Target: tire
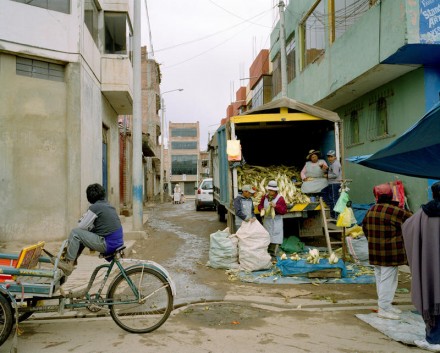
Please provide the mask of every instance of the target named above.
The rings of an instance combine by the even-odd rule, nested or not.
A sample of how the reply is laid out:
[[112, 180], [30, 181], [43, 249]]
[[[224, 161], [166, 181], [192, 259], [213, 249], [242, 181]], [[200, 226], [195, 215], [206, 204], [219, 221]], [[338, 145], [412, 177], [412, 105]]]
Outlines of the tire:
[[[168, 318], [173, 308], [173, 297], [170, 285], [166, 278], [159, 272], [150, 268], [142, 267], [136, 267], [127, 271], [126, 274], [135, 286], [141, 297], [146, 299], [143, 303], [139, 302], [129, 284], [122, 274], [118, 275], [110, 287], [107, 296], [108, 301], [115, 304], [109, 304], [110, 313], [116, 324], [126, 331], [133, 333], [147, 333], [155, 330], [161, 326]], [[122, 301], [126, 302], [118, 304]]]
[[222, 206], [218, 204], [217, 203], [216, 207], [218, 215], [218, 221], [222, 222], [226, 222], [226, 217], [225, 208]]
[[6, 341], [10, 334], [12, 330], [13, 324], [13, 320], [14, 316], [12, 312], [12, 308], [10, 302], [5, 298], [3, 294], [0, 294], [0, 346]]

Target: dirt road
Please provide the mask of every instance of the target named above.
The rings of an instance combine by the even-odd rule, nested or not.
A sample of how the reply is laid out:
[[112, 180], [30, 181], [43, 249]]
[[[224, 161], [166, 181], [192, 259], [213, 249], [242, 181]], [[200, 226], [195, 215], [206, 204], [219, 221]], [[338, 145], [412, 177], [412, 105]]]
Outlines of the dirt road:
[[[404, 352], [424, 352], [417, 348], [394, 341], [354, 316], [359, 313], [369, 313], [376, 308], [375, 285], [326, 284], [318, 285], [254, 284], [231, 280], [224, 270], [207, 267], [210, 234], [225, 227], [225, 223], [219, 223], [214, 211], [196, 211], [193, 203], [189, 201], [182, 205], [162, 204], [150, 204], [145, 209], [149, 219], [145, 227], [149, 238], [136, 242], [132, 257], [154, 260], [168, 269], [177, 286], [176, 308], [166, 323], [156, 331], [142, 335], [130, 334], [118, 328], [110, 318], [97, 315], [77, 316], [71, 319], [57, 319], [43, 320], [36, 315], [19, 326], [23, 332], [18, 341], [18, 352], [43, 352], [47, 353], [70, 352], [90, 353], [103, 352], [141, 352], [145, 353], [170, 352], [184, 353], [263, 352]], [[402, 309], [413, 309], [408, 293], [397, 293], [396, 300]], [[400, 274], [399, 289], [409, 289], [408, 276]], [[10, 339], [0, 348], [0, 352], [10, 352], [13, 340], [12, 334]]]
[[[209, 245], [209, 235], [219, 229], [223, 229], [226, 225], [217, 221], [216, 212], [208, 211], [196, 212], [192, 201], [181, 205], [156, 204], [146, 208], [150, 218], [147, 224], [148, 240], [137, 242], [135, 249], [138, 255], [150, 258], [164, 265], [171, 273], [177, 285], [177, 309], [163, 328], [149, 338], [155, 346], [169, 349], [174, 346], [178, 352], [270, 352], [282, 350], [292, 352], [412, 352], [420, 350], [391, 340], [355, 317], [355, 313], [367, 313], [376, 308], [376, 292], [374, 284], [351, 285], [347, 284], [323, 284], [318, 286], [310, 284], [294, 285], [266, 285], [231, 281], [224, 270], [210, 268], [205, 265], [208, 259]], [[409, 294], [396, 294], [396, 300], [403, 308], [412, 309]], [[401, 274], [399, 288], [409, 289], [410, 283], [408, 275]], [[168, 338], [166, 345], [162, 340], [163, 335]]]

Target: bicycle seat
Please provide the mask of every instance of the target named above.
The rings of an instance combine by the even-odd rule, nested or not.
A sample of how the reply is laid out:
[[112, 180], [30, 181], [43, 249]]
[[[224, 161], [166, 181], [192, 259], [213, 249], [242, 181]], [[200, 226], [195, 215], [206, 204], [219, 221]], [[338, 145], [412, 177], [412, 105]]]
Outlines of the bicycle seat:
[[105, 254], [101, 253], [99, 256], [100, 258], [104, 258], [108, 259], [109, 258], [113, 258], [118, 252], [121, 256], [123, 255], [123, 251], [126, 247], [127, 246], [123, 245], [119, 247], [118, 247], [114, 252], [109, 254]]

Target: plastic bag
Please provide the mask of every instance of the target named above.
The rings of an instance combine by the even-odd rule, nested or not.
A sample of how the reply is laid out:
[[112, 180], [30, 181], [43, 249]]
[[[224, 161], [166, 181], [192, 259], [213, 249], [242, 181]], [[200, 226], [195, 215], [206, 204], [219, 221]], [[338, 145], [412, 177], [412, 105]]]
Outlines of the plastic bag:
[[352, 209], [351, 207], [346, 207], [339, 215], [337, 221], [336, 226], [341, 227], [350, 227], [357, 222]]
[[242, 157], [241, 153], [241, 149], [240, 140], [227, 140], [227, 149], [228, 161], [240, 161]]
[[347, 206], [347, 202], [349, 202], [350, 201], [348, 193], [344, 191], [342, 191], [333, 209], [334, 211], [338, 213], [342, 213], [345, 209]]
[[294, 253], [302, 252], [304, 249], [304, 243], [300, 241], [301, 240], [297, 237], [295, 236], [291, 236], [286, 239], [285, 238], [281, 246], [282, 250], [289, 254]]

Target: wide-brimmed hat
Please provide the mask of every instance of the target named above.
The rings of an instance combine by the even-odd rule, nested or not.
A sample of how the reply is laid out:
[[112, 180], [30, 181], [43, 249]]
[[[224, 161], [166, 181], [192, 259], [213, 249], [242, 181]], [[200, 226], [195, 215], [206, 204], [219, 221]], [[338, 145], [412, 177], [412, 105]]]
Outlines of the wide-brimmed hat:
[[327, 152], [327, 156], [336, 156], [336, 154], [335, 150], [330, 150]]
[[254, 190], [251, 185], [244, 185], [242, 188], [243, 193], [245, 191], [247, 191], [253, 194], [254, 192], [255, 194], [255, 190]]
[[272, 181], [269, 181], [267, 188], [269, 190], [278, 191], [279, 189], [276, 181], [274, 180], [270, 180]]
[[311, 149], [313, 150], [309, 150], [309, 152], [306, 158], [306, 159], [310, 159], [310, 157], [314, 154], [316, 154], [319, 158], [320, 154], [320, 151], [319, 150], [315, 150]]

